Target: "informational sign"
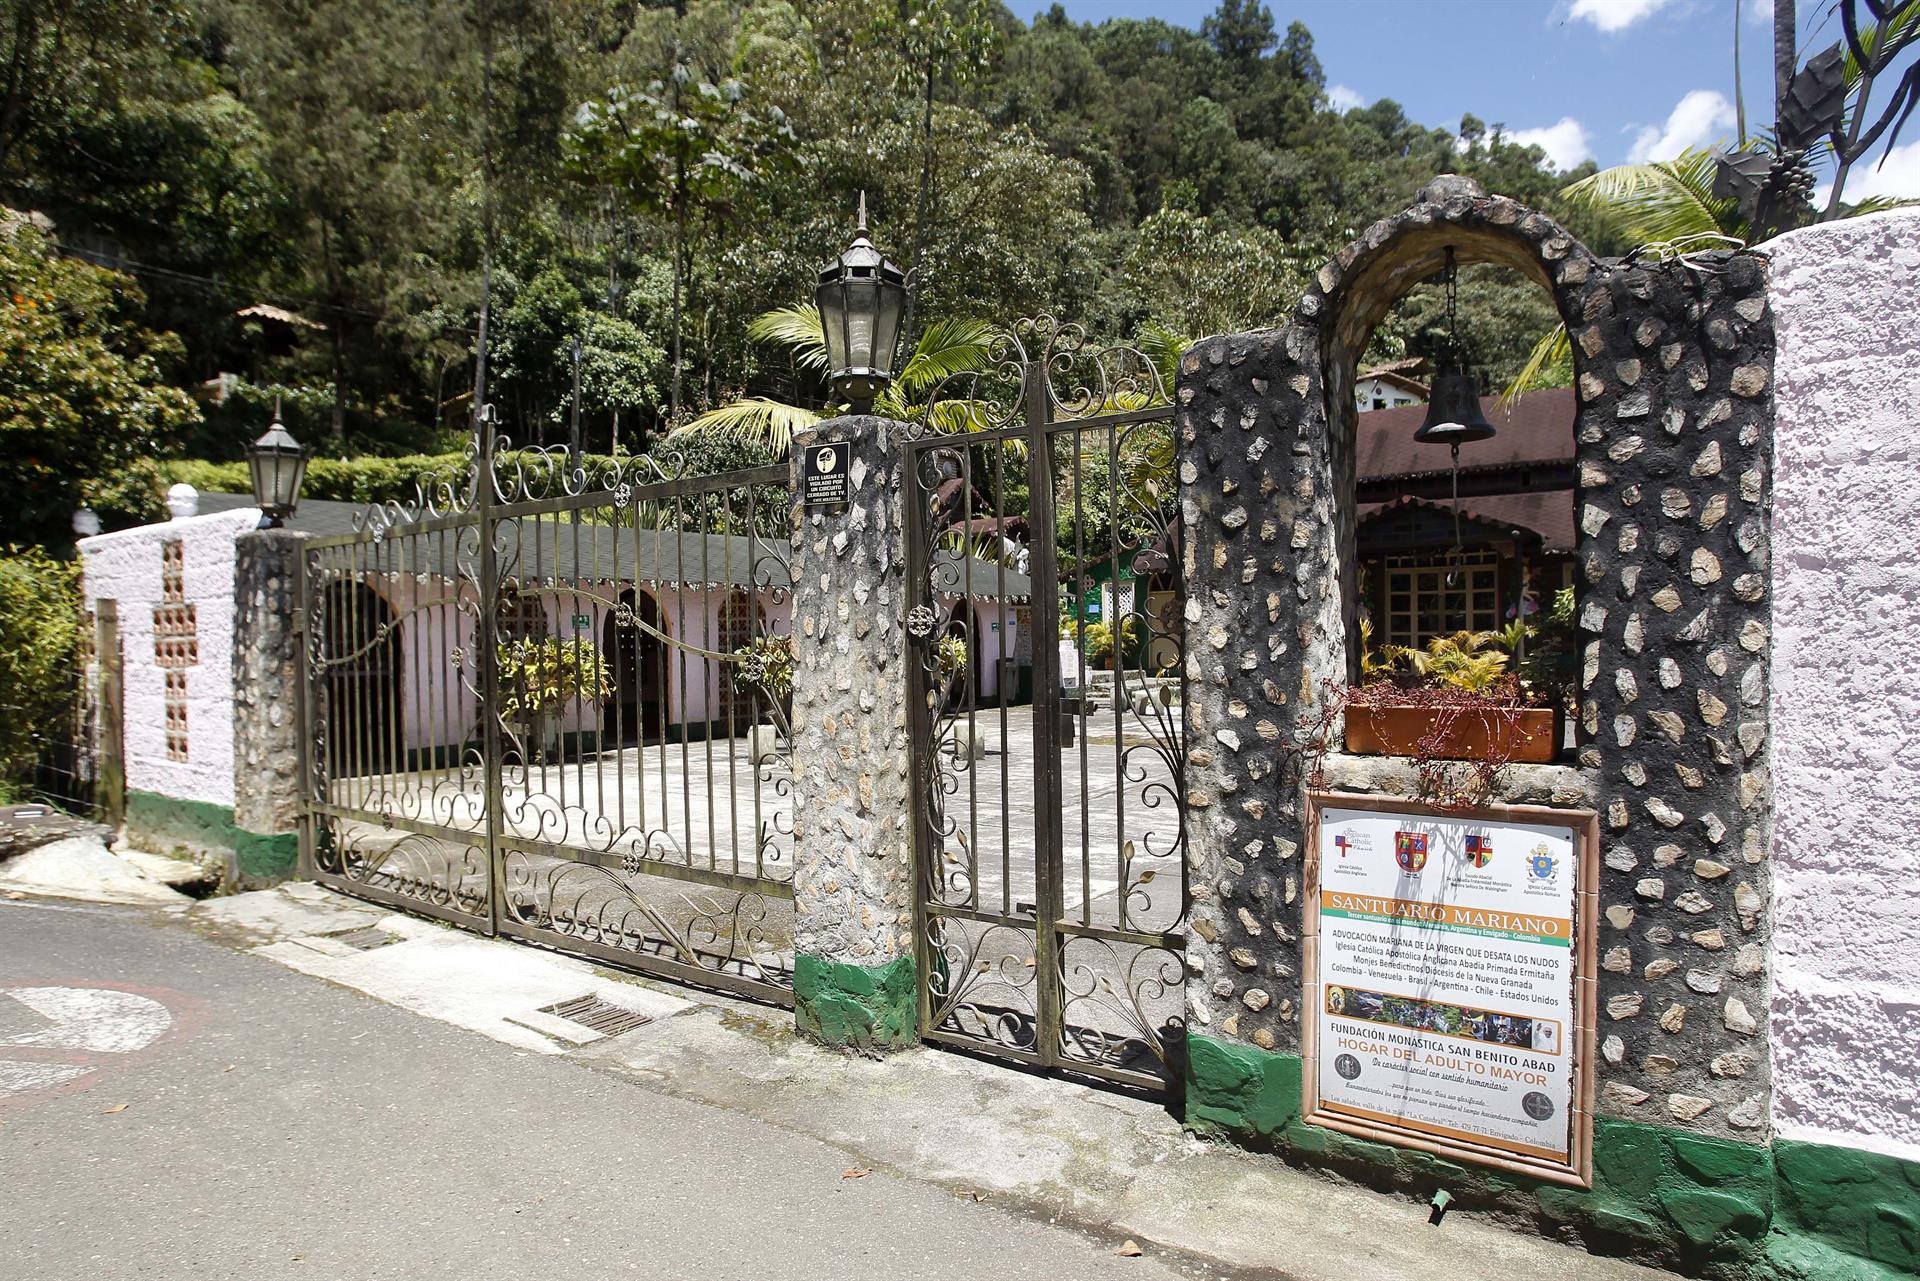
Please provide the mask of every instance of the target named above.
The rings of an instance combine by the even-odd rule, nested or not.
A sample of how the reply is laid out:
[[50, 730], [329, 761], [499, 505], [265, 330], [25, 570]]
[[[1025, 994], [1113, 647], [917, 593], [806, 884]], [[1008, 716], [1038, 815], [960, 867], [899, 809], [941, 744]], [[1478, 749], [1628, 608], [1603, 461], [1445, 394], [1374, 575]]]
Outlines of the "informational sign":
[[1307, 1040], [1307, 1121], [1371, 1137], [1585, 1185], [1590, 1180], [1592, 992], [1592, 923], [1583, 917], [1591, 900], [1596, 827], [1591, 812], [1509, 806], [1451, 815], [1417, 803], [1314, 793], [1309, 817], [1315, 856], [1309, 863], [1309, 1024]]
[[575, 632], [591, 631], [593, 624], [592, 615], [585, 613], [576, 613], [571, 616], [571, 629]]
[[803, 503], [809, 508], [843, 505], [850, 502], [851, 442], [812, 444], [803, 451], [801, 474]]

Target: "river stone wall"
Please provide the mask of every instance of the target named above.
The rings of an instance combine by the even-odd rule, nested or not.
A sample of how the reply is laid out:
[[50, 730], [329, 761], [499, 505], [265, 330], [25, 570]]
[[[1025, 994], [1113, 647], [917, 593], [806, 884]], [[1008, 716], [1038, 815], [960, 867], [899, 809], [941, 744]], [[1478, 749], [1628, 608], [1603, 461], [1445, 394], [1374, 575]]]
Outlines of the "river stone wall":
[[[860, 1049], [891, 1049], [911, 1043], [917, 1033], [913, 960], [911, 848], [903, 539], [904, 426], [884, 419], [858, 416], [836, 419], [796, 438], [794, 449], [792, 760], [794, 764], [796, 1013], [800, 1029], [830, 1044]], [[800, 456], [813, 445], [850, 441], [850, 504], [811, 511], [801, 501]]]
[[1352, 381], [1355, 355], [1396, 298], [1440, 267], [1444, 249], [1522, 269], [1549, 289], [1571, 332], [1577, 383], [1579, 622], [1582, 635], [1582, 766], [1602, 824], [1599, 1108], [1605, 1114], [1759, 1142], [1768, 1119], [1766, 1055], [1768, 506], [1773, 344], [1763, 257], [1744, 251], [1625, 263], [1598, 260], [1548, 217], [1452, 177], [1437, 179], [1411, 207], [1377, 224], [1325, 266], [1284, 328], [1206, 339], [1182, 357], [1176, 394], [1188, 631], [1190, 856], [1194, 899], [1188, 1004], [1193, 1033], [1292, 1055], [1300, 1050], [1303, 794], [1287, 748], [1309, 738], [1329, 681], [1344, 685], [1355, 596]]
[[238, 871], [250, 880], [290, 873], [295, 836], [300, 816], [299, 764], [301, 739], [299, 645], [296, 631], [301, 535], [283, 528], [243, 532], [234, 542], [233, 727], [234, 826], [242, 836], [235, 849]]

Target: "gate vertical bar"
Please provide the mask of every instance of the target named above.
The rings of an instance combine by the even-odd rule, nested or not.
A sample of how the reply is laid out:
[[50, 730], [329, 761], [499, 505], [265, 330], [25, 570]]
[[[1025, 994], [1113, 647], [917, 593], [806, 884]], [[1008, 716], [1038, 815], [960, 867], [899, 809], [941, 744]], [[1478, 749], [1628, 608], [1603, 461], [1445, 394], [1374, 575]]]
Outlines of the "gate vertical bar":
[[[934, 972], [930, 914], [926, 904], [935, 892], [939, 857], [931, 816], [934, 756], [926, 747], [932, 737], [932, 693], [927, 676], [928, 644], [935, 643], [903, 629], [902, 643], [907, 653], [904, 675], [907, 695], [911, 811], [910, 830], [915, 888], [912, 898], [918, 1029], [923, 1036], [934, 1026], [929, 976]], [[904, 590], [901, 605], [902, 622], [917, 605], [931, 605], [927, 568], [927, 498], [921, 473], [924, 457], [921, 441], [906, 443], [901, 458], [904, 513]], [[792, 500], [797, 507], [802, 498], [797, 488]]]
[[316, 681], [311, 658], [311, 609], [315, 587], [313, 579], [318, 562], [315, 553], [303, 545], [297, 557], [295, 575], [294, 665], [296, 676], [296, 741], [299, 745], [296, 877], [306, 881], [316, 876], [316, 819], [312, 807], [317, 734], [324, 728], [315, 694]]
[[1027, 363], [1023, 372], [1023, 390], [1029, 451], [1029, 527], [1033, 532], [1029, 565], [1032, 590], [1034, 693], [1033, 715], [1036, 863], [1036, 1050], [1045, 1064], [1059, 1063], [1062, 1026], [1062, 991], [1057, 926], [1062, 910], [1061, 866], [1063, 839], [1062, 793], [1059, 758], [1058, 579], [1054, 505], [1055, 474], [1050, 437], [1051, 397], [1045, 360]]
[[476, 416], [477, 444], [475, 466], [473, 511], [477, 522], [478, 609], [475, 627], [481, 678], [481, 724], [485, 821], [485, 848], [488, 883], [487, 935], [498, 935], [505, 892], [505, 878], [500, 836], [504, 805], [499, 709], [498, 617], [499, 579], [495, 534], [494, 454], [496, 445], [493, 408], [490, 404], [477, 407]]

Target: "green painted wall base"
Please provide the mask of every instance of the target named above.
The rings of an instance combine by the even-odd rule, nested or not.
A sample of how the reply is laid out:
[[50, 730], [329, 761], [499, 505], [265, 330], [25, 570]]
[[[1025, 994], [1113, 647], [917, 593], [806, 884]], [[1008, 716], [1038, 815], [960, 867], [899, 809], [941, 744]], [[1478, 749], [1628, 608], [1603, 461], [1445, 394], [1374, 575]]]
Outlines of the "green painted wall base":
[[802, 1033], [831, 1047], [871, 1052], [897, 1050], [914, 1044], [917, 1038], [917, 997], [915, 965], [912, 956], [902, 956], [882, 966], [866, 967], [802, 954], [796, 957], [794, 979], [796, 1024]]
[[1705, 1276], [1791, 1281], [1891, 1281], [1920, 1271], [1920, 1164], [1832, 1145], [1780, 1140], [1768, 1147], [1698, 1137], [1662, 1127], [1600, 1118], [1594, 1132], [1594, 1188], [1583, 1191], [1353, 1137], [1302, 1122], [1301, 1059], [1195, 1035], [1189, 1037], [1185, 1122], [1199, 1132], [1229, 1135], [1308, 1165], [1331, 1167], [1362, 1182], [1425, 1195], [1444, 1186], [1459, 1203], [1530, 1213], [1546, 1232], [1573, 1226], [1595, 1251], [1643, 1257]]
[[158, 853], [184, 852], [219, 857], [239, 883], [256, 885], [284, 880], [293, 874], [297, 857], [297, 834], [257, 834], [235, 826], [233, 808], [129, 789], [126, 793], [126, 830], [131, 843]]

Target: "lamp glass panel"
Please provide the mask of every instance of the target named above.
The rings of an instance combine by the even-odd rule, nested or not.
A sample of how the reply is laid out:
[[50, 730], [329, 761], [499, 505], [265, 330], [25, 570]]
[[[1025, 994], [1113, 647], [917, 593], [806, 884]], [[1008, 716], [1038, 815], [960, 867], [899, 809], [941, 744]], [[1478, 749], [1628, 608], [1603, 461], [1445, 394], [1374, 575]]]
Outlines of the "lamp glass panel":
[[863, 281], [846, 285], [847, 299], [847, 362], [839, 368], [869, 369], [873, 365], [876, 316], [879, 302], [876, 283]]
[[296, 507], [307, 464], [307, 458], [304, 449], [291, 458], [291, 473], [284, 498], [284, 502], [289, 515]]
[[274, 461], [273, 456], [255, 450], [249, 456], [253, 495], [257, 505], [265, 509], [273, 503], [274, 477]]
[[823, 333], [826, 342], [829, 370], [835, 370], [847, 367], [847, 342], [845, 328], [847, 305], [845, 282], [835, 281], [823, 285], [817, 290], [816, 300], [820, 311]]
[[894, 371], [894, 362], [900, 334], [905, 291], [897, 285], [876, 285], [878, 296], [878, 313], [874, 330], [871, 366], [889, 377]]

